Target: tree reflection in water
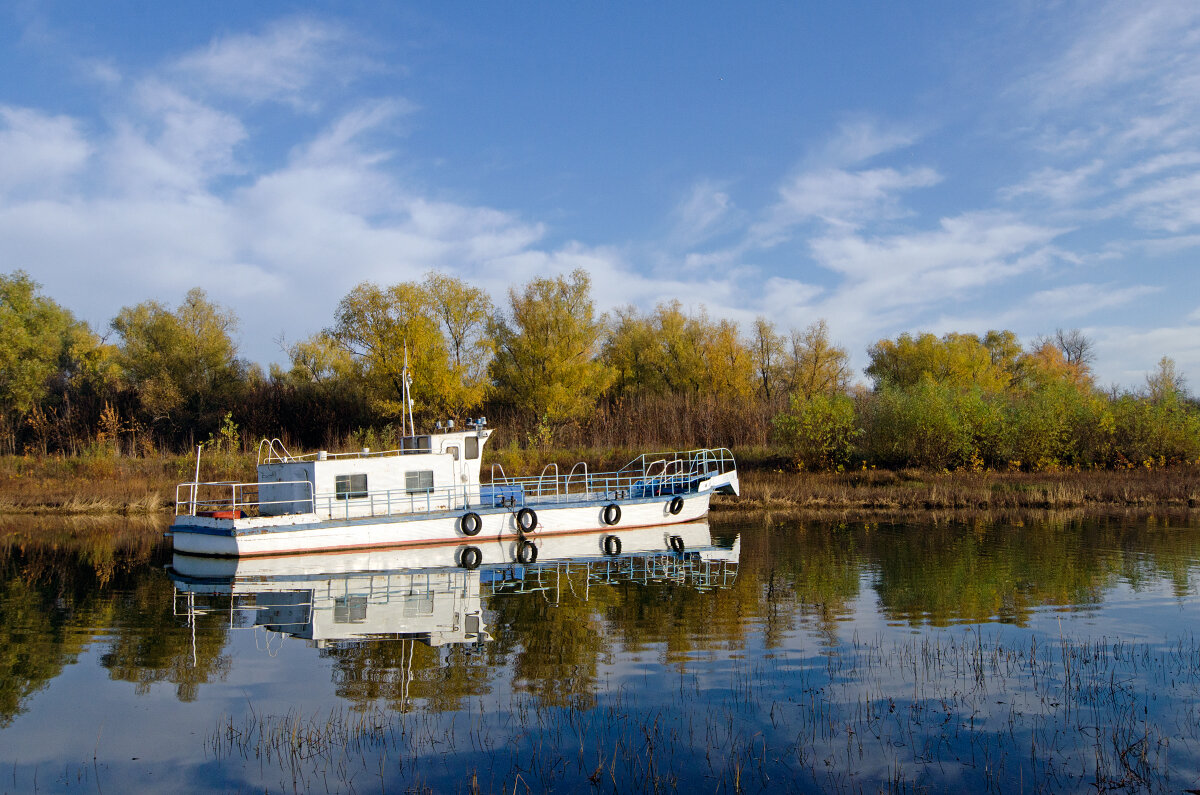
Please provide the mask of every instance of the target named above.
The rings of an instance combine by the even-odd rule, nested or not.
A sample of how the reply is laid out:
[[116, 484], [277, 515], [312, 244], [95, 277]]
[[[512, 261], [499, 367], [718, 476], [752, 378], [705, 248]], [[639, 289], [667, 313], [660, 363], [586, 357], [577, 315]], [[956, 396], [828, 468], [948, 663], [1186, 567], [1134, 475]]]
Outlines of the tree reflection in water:
[[[205, 703], [205, 685], [261, 661], [231, 641], [235, 631], [281, 631], [303, 639], [285, 654], [320, 658], [323, 679], [272, 684], [309, 695], [328, 691], [330, 709], [361, 717], [315, 721], [299, 713], [227, 715], [215, 744], [224, 774], [249, 788], [273, 785], [235, 760], [259, 752], [244, 721], [276, 727], [255, 742], [324, 732], [325, 761], [349, 772], [356, 763], [404, 786], [469, 787], [469, 771], [491, 770], [484, 791], [523, 782], [588, 789], [599, 764], [608, 787], [793, 785], [879, 787], [903, 767], [907, 779], [941, 787], [959, 779], [986, 787], [982, 769], [1045, 777], [1098, 762], [1128, 786], [1149, 786], [1167, 762], [1200, 772], [1200, 761], [1186, 750], [1200, 732], [1194, 716], [1181, 706], [1200, 679], [1195, 639], [1181, 636], [1175, 644], [1129, 643], [1102, 619], [1113, 594], [1172, 595], [1179, 611], [1194, 611], [1200, 528], [1187, 516], [1091, 517], [1045, 514], [1034, 520], [903, 523], [815, 522], [767, 516], [705, 530], [708, 548], [736, 551], [736, 574], [713, 587], [682, 577], [600, 577], [592, 570], [611, 563], [592, 538], [591, 567], [568, 565], [547, 550], [535, 566], [514, 566], [509, 549], [486, 550], [480, 571], [463, 570], [448, 547], [448, 565], [420, 568], [445, 574], [438, 588], [454, 605], [444, 616], [403, 567], [300, 572], [273, 588], [208, 590], [209, 611], [189, 626], [182, 579], [175, 600], [153, 534], [127, 526], [96, 531], [45, 524], [0, 536], [0, 726], [36, 709], [40, 694], [90, 649], [109, 680], [132, 683], [134, 699], [166, 683], [178, 702]], [[1070, 733], [1081, 714], [1098, 714], [1104, 742], [1127, 741], [1145, 763], [1136, 776], [1121, 766], [1132, 757], [1101, 749], [1085, 760]], [[1091, 614], [1088, 632], [1113, 633], [1107, 646], [1086, 638], [1037, 629], [1049, 610]], [[653, 555], [675, 560], [659, 530]], [[1166, 615], [1159, 596], [1137, 619]], [[1030, 749], [1056, 736], [1059, 748], [1031, 756]], [[457, 747], [448, 739], [461, 715], [467, 722]], [[1135, 749], [1138, 733], [1163, 745]], [[189, 765], [207, 764], [199, 748]], [[1158, 697], [1142, 706], [1138, 692]]]

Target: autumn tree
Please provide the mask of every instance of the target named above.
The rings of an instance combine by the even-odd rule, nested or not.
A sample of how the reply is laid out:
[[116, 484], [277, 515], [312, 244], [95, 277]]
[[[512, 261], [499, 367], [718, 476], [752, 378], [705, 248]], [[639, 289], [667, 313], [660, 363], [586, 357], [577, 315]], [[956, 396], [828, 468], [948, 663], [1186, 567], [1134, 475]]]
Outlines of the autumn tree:
[[428, 295], [433, 312], [440, 326], [447, 351], [451, 376], [449, 386], [450, 392], [445, 399], [451, 413], [456, 417], [479, 406], [485, 397], [488, 384], [488, 367], [494, 352], [494, 342], [488, 331], [488, 321], [495, 312], [491, 300], [483, 290], [471, 286], [456, 278], [433, 272], [428, 274], [422, 286]]
[[632, 306], [617, 311], [604, 346], [603, 359], [613, 370], [618, 394], [704, 394], [722, 398], [744, 398], [753, 391], [755, 382], [754, 352], [740, 339], [738, 324], [728, 320], [712, 321], [703, 307], [692, 313], [685, 312], [680, 302], [675, 300], [657, 306], [653, 314], [641, 315]]
[[633, 305], [614, 310], [606, 332], [602, 357], [612, 370], [613, 378], [613, 391], [620, 396], [630, 395], [641, 392], [656, 394], [666, 391], [663, 371], [664, 359], [660, 336], [652, 320], [639, 312]]
[[298, 384], [327, 384], [350, 381], [355, 375], [354, 360], [348, 351], [327, 332], [321, 331], [301, 341], [282, 347], [290, 361], [290, 369], [285, 371], [273, 365], [272, 376], [277, 380], [285, 380]]
[[1159, 360], [1156, 370], [1146, 376], [1147, 393], [1151, 402], [1156, 404], [1184, 399], [1187, 395], [1185, 376], [1177, 371], [1176, 364], [1172, 357], [1164, 356]]
[[873, 379], [877, 389], [883, 386], [905, 388], [914, 386], [927, 378], [936, 383], [962, 387], [977, 387], [988, 393], [1003, 392], [1011, 378], [1003, 366], [1003, 357], [997, 363], [993, 361], [996, 351], [985, 345], [983, 340], [973, 334], [949, 333], [940, 337], [927, 333], [915, 337], [906, 333], [893, 340], [881, 340], [870, 347], [868, 353], [871, 361], [865, 372]]
[[519, 290], [509, 289], [509, 310], [492, 318], [490, 329], [497, 348], [490, 370], [500, 398], [529, 418], [542, 421], [549, 428], [582, 418], [590, 412], [599, 396], [612, 382], [612, 370], [598, 358], [603, 322], [596, 315], [590, 292], [590, 277], [586, 271], [577, 268], [569, 277], [535, 278]]
[[386, 417], [404, 416], [404, 369], [407, 356], [414, 412], [456, 418], [477, 407], [483, 400], [486, 387], [486, 365], [491, 345], [484, 326], [490, 303], [484, 294], [456, 279], [431, 273], [423, 283], [407, 282], [384, 287], [368, 282], [357, 285], [337, 306], [334, 326], [325, 333], [353, 359], [375, 409]]
[[1066, 330], [1057, 328], [1052, 341], [1061, 352], [1068, 363], [1082, 370], [1089, 369], [1095, 357], [1094, 343], [1078, 328]]
[[777, 385], [782, 376], [785, 342], [784, 338], [776, 332], [776, 325], [760, 315], [755, 321], [751, 345], [752, 356], [759, 390], [765, 399], [769, 401], [777, 390]]
[[447, 351], [437, 321], [433, 318], [427, 293], [416, 283], [404, 283], [383, 287], [364, 281], [351, 290], [337, 305], [334, 326], [327, 332], [355, 361], [374, 407], [383, 416], [398, 418], [405, 417], [405, 368], [407, 362], [414, 411], [435, 412], [443, 407], [448, 365]]
[[816, 395], [832, 395], [844, 393], [849, 385], [850, 373], [848, 352], [830, 341], [826, 320], [821, 319], [811, 324], [802, 331], [793, 330], [790, 336], [790, 345], [784, 365], [789, 391], [808, 399]]

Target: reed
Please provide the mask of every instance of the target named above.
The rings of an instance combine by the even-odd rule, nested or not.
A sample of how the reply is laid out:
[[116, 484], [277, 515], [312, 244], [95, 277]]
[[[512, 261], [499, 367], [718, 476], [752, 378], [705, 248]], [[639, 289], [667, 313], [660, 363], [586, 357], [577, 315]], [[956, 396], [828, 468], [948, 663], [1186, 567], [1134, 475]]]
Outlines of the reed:
[[[1192, 636], [1165, 643], [1030, 635], [1014, 639], [969, 626], [905, 640], [861, 636], [812, 652], [782, 650], [753, 662], [737, 656], [700, 677], [681, 666], [656, 693], [629, 687], [610, 688], [592, 707], [554, 706], [516, 688], [495, 700], [479, 698], [457, 712], [442, 713], [424, 704], [400, 713], [371, 708], [306, 715], [298, 712], [222, 718], [206, 741], [212, 759], [225, 769], [247, 771], [253, 759], [261, 774], [249, 787], [350, 792], [372, 775], [379, 790], [495, 792], [566, 791], [660, 792], [706, 790], [731, 793], [765, 791], [1005, 791], [1018, 782], [1031, 791], [1177, 791], [1190, 778], [1180, 772], [1195, 768], [1200, 714], [1188, 707], [1200, 691], [1200, 643]], [[1170, 692], [1157, 692], [1153, 683], [1174, 683]]]

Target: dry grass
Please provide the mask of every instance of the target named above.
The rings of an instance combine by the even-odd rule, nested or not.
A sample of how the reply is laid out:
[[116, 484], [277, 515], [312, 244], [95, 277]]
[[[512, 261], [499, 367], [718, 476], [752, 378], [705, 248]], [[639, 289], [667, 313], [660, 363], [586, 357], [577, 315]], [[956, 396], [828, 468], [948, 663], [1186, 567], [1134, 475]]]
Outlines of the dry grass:
[[1180, 467], [1168, 469], [1035, 473], [880, 471], [875, 470], [843, 473], [789, 473], [774, 471], [751, 471], [741, 473], [742, 495], [738, 500], [722, 500], [714, 504], [714, 510], [748, 510], [853, 511], [893, 513], [920, 511], [980, 511], [1026, 509], [1117, 508], [1194, 508], [1200, 505], [1200, 468]]
[[[154, 514], [173, 504], [176, 483], [191, 479], [194, 460], [184, 456], [135, 457], [114, 456], [26, 456], [0, 456], [0, 514], [41, 513], [103, 515], [125, 515]], [[253, 457], [240, 455], [215, 458], [204, 466], [205, 476], [215, 479], [245, 479], [254, 477]]]
[[[1040, 473], [881, 471], [871, 470], [840, 473], [791, 473], [777, 470], [778, 462], [767, 448], [746, 448], [735, 451], [741, 467], [742, 498], [717, 500], [714, 510], [856, 511], [889, 513], [1028, 509], [1200, 507], [1200, 467], [1184, 466], [1160, 469], [1105, 470]], [[173, 506], [176, 484], [192, 478], [194, 461], [190, 456], [153, 457], [93, 456], [0, 456], [0, 515], [23, 513], [111, 515], [153, 514]], [[486, 479], [493, 461], [501, 463], [508, 475], [535, 474], [548, 462], [557, 462], [563, 473], [576, 461], [587, 461], [591, 471], [616, 469], [636, 456], [636, 451], [606, 448], [540, 451], [509, 446], [488, 452], [483, 468]], [[255, 480], [254, 454], [205, 454], [202, 480]]]

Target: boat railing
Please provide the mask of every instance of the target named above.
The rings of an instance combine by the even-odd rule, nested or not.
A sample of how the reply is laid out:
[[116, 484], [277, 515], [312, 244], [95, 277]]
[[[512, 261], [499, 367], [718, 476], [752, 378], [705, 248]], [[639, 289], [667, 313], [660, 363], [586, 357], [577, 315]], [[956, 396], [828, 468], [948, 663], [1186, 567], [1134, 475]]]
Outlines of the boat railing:
[[[219, 482], [194, 482], [177, 484], [175, 499], [175, 515], [201, 516], [218, 514], [222, 518], [234, 518], [262, 514], [263, 507], [303, 504], [311, 507], [314, 497], [312, 483], [304, 480], [268, 483], [223, 481]], [[262, 486], [270, 487], [290, 487], [291, 494], [279, 499], [261, 499]]]
[[265, 438], [260, 441], [258, 448], [258, 456], [257, 464], [260, 465], [274, 463], [285, 463], [297, 460], [290, 453], [278, 438], [269, 439]]
[[[400, 438], [400, 448], [374, 451], [369, 448], [348, 452], [332, 453], [324, 450], [300, 455], [291, 455], [279, 439], [262, 439], [259, 445], [258, 464], [285, 463], [319, 460], [326, 460], [372, 458], [403, 455], [428, 454], [434, 452], [431, 435], [419, 435]], [[264, 457], [264, 446], [267, 452]]]
[[571, 482], [575, 475], [577, 470], [582, 469], [581, 482], [585, 493], [588, 489], [588, 479], [587, 466], [586, 462], [580, 461], [574, 465], [568, 474], [564, 482], [564, 493], [569, 494]]
[[[530, 593], [560, 587], [564, 580], [574, 589], [572, 574], [580, 574], [585, 590], [594, 584], [611, 585], [630, 582], [645, 585], [653, 583], [669, 583], [689, 586], [702, 591], [731, 587], [737, 579], [739, 563], [735, 560], [704, 558], [698, 551], [679, 554], [664, 550], [656, 552], [640, 552], [597, 560], [593, 559], [568, 559], [542, 562], [523, 566], [520, 572], [508, 577], [493, 577], [484, 585], [492, 595]], [[705, 546], [705, 550], [718, 548]]]
[[547, 494], [543, 490], [543, 486], [547, 473], [553, 469], [553, 477], [551, 481], [553, 485], [553, 492], [554, 496], [558, 496], [559, 492], [559, 472], [557, 463], [550, 463], [545, 466], [537, 482], [537, 498], [540, 499]]

